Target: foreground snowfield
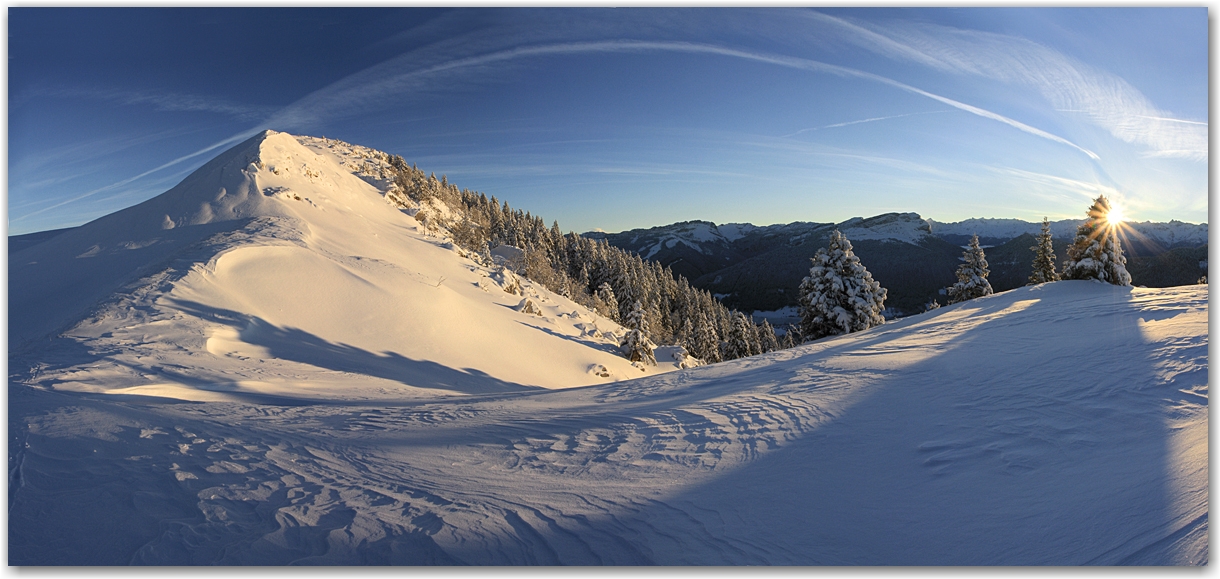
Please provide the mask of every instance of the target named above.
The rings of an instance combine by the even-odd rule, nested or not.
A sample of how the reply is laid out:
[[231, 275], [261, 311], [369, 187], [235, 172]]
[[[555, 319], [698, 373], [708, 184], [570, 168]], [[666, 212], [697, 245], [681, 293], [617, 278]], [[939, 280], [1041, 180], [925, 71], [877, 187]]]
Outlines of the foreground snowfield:
[[[269, 131], [225, 153], [163, 195], [9, 256], [9, 564], [614, 564], [1202, 564], [1207, 562], [1207, 288], [1132, 289], [1087, 282], [1061, 282], [1006, 292], [850, 335], [753, 358], [684, 370], [662, 352], [659, 367], [636, 368], [614, 352], [621, 327], [561, 297], [473, 260], [385, 201], [375, 154], [365, 148]], [[542, 315], [517, 311], [529, 298]]]
[[175, 402], [159, 398], [58, 392], [17, 386], [10, 389], [10, 564], [564, 563], [569, 564], [1176, 564], [1207, 563], [1207, 286], [1149, 290], [1082, 282], [1060, 282], [1006, 292], [850, 335], [771, 354], [617, 383], [564, 390], [497, 393], [458, 398], [389, 402], [300, 401], [296, 406], [229, 401]]

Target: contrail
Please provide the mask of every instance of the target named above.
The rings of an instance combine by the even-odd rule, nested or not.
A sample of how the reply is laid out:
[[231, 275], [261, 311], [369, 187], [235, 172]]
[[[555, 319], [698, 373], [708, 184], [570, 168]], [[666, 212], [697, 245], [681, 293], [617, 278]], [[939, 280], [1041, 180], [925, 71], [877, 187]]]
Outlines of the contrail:
[[1203, 122], [1172, 118], [1154, 116], [1138, 115], [1132, 115], [1136, 117], [1153, 120], [1171, 122], [1204, 126], [1208, 126], [1208, 122]]
[[[609, 41], [585, 42], [519, 47], [488, 54], [457, 59], [344, 90], [331, 90], [375, 69], [381, 70], [398, 62], [401, 58], [367, 69], [320, 90], [287, 107], [267, 122], [272, 125], [279, 118], [290, 119], [294, 117], [308, 116], [317, 105], [341, 104], [349, 108], [353, 101], [374, 99], [384, 94], [395, 92], [402, 83], [415, 78], [446, 71], [535, 56], [600, 52], [635, 52], [658, 51], [722, 55], [796, 69], [871, 80], [931, 99], [970, 113], [1006, 124], [1017, 129], [1078, 150], [1096, 161], [1100, 159], [1096, 154], [1061, 137], [993, 112], [926, 91], [886, 77], [867, 72], [808, 59], [691, 42], [618, 40]], [[322, 112], [334, 110], [327, 105]]]
[[192, 153], [177, 158], [157, 167], [118, 182], [92, 190], [77, 196], [27, 214], [11, 219], [13, 223], [65, 205], [76, 202], [107, 190], [122, 186], [149, 175], [221, 147], [244, 140], [263, 130], [261, 129], [252, 129], [216, 143]]
[[943, 113], [949, 111], [927, 111], [923, 112], [919, 112], [872, 118], [838, 123], [817, 127], [802, 129], [790, 134], [782, 136], [778, 138], [789, 138], [803, 133], [831, 128], [835, 128], [865, 123], [892, 119], [918, 115]]
[[339, 110], [350, 110], [356, 102], [372, 100], [385, 94], [395, 93], [409, 80], [443, 72], [493, 63], [538, 56], [603, 52], [640, 52], [655, 51], [721, 55], [796, 69], [870, 80], [922, 96], [979, 116], [1003, 123], [1022, 131], [1081, 151], [1095, 161], [1100, 159], [1096, 154], [1063, 138], [996, 113], [929, 92], [880, 75], [808, 59], [691, 42], [619, 40], [569, 43], [519, 47], [481, 55], [455, 59], [418, 70], [348, 87], [373, 74], [406, 60], [407, 54], [363, 70], [319, 90], [280, 110], [258, 126], [134, 176], [13, 219], [19, 221], [129, 183], [226, 145], [246, 139], [265, 129], [287, 124], [299, 124], [314, 116], [319, 116]]

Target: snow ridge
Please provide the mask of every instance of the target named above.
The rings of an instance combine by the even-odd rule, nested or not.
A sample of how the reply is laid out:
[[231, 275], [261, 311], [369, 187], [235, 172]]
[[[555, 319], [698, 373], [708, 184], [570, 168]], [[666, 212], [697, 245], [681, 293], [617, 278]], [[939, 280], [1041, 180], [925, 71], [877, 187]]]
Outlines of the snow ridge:
[[[11, 304], [18, 313], [10, 324], [10, 343], [30, 345], [29, 365], [55, 360], [55, 370], [42, 370], [37, 383], [63, 390], [151, 395], [198, 400], [219, 400], [242, 396], [368, 398], [402, 398], [570, 387], [670, 371], [681, 365], [667, 348], [658, 352], [658, 366], [636, 367], [616, 353], [623, 330], [618, 324], [495, 265], [479, 262], [448, 240], [429, 233], [407, 213], [386, 202], [385, 155], [364, 147], [268, 131], [219, 156], [165, 194], [13, 255]], [[524, 298], [536, 304], [530, 315], [514, 309]], [[52, 337], [53, 351], [37, 346], [39, 337]], [[100, 359], [82, 354], [82, 350], [115, 352]]]

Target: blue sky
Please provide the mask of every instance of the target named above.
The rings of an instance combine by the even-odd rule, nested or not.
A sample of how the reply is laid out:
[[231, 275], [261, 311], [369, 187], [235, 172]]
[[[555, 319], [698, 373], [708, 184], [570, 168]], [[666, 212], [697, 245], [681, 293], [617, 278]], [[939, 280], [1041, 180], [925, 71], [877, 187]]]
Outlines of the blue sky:
[[1207, 221], [1208, 9], [557, 9], [109, 9], [9, 8], [9, 234], [77, 225], [155, 196], [228, 147], [264, 128], [340, 139], [394, 153], [463, 187], [479, 190], [576, 231], [616, 231], [693, 219], [761, 224], [841, 219], [910, 210], [943, 222], [975, 217], [1080, 218], [1098, 192], [1116, 199], [1136, 221]]

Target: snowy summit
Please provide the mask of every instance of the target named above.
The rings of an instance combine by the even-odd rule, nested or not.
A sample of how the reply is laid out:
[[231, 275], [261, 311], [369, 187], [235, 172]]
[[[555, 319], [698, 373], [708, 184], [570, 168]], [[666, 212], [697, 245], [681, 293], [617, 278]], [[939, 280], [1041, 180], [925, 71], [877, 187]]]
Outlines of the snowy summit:
[[[377, 180], [381, 155], [362, 147], [268, 131], [221, 155], [165, 194], [98, 220], [14, 255], [9, 273], [16, 283], [10, 294], [10, 343], [19, 347], [63, 330], [62, 338], [43, 349], [39, 361], [55, 355], [57, 370], [40, 376], [60, 390], [148, 394], [192, 400], [216, 400], [251, 395], [400, 399], [433, 392], [463, 394], [577, 386], [657, 372], [636, 368], [614, 351], [622, 327], [507, 271], [463, 259], [450, 241], [426, 235], [415, 219], [382, 199], [389, 182]], [[81, 349], [116, 352], [82, 370], [71, 357]], [[535, 316], [515, 311], [527, 299], [536, 305]]]

